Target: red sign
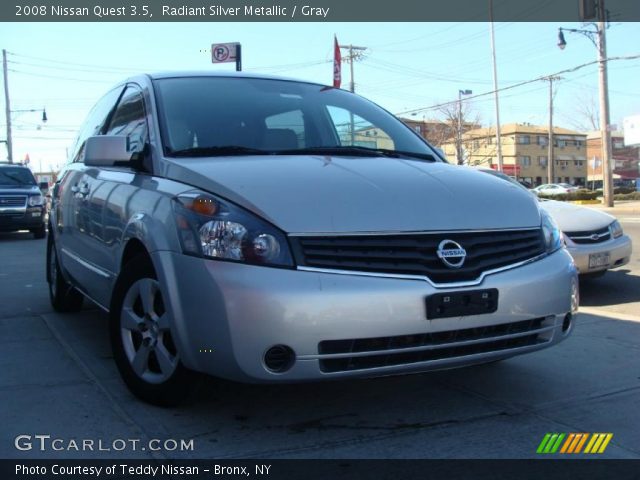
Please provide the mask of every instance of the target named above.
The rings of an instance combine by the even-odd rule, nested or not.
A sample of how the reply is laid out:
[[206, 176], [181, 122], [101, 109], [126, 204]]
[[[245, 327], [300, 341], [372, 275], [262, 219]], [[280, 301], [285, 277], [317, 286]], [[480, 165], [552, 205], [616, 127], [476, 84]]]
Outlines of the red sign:
[[[505, 174], [511, 176], [518, 176], [520, 173], [520, 165], [507, 164], [503, 164], [502, 171]], [[492, 164], [491, 168], [497, 171], [498, 167], [496, 164]]]
[[341, 82], [341, 54], [338, 42], [336, 36], [334, 36], [334, 55], [333, 86], [336, 88], [340, 88]]

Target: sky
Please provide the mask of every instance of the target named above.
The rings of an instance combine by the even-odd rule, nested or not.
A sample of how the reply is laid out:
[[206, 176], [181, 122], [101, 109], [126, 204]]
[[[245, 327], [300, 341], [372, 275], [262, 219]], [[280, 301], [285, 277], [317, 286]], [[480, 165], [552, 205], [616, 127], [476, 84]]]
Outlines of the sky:
[[[173, 70], [235, 70], [235, 64], [211, 64], [211, 43], [238, 42], [242, 44], [244, 70], [332, 84], [333, 36], [341, 43], [366, 47], [363, 57], [354, 64], [356, 92], [396, 114], [413, 119], [442, 119], [442, 114], [436, 105], [458, 100], [458, 90], [472, 90], [473, 94], [465, 102], [466, 108], [486, 126], [495, 125], [494, 96], [481, 94], [494, 90], [489, 23], [211, 23], [0, 23], [0, 48], [8, 50], [8, 75], [13, 127], [14, 159], [23, 160], [28, 153], [34, 171], [56, 170], [66, 161], [66, 151], [89, 110], [102, 94], [119, 81], [139, 73]], [[589, 25], [568, 22], [548, 23], [503, 22], [494, 24], [499, 89], [596, 61], [598, 51], [588, 38], [579, 34], [566, 33], [567, 48], [557, 48], [558, 28], [593, 28]], [[562, 75], [562, 79], [554, 83], [554, 125], [574, 129], [582, 119], [580, 105], [598, 105], [598, 66], [594, 64]], [[515, 122], [548, 125], [549, 82], [537, 81], [500, 92], [500, 124]], [[609, 61], [609, 92], [611, 108], [611, 123], [621, 125], [624, 117], [640, 114], [640, 58]], [[640, 23], [612, 23], [607, 31], [608, 58], [640, 55]], [[349, 68], [344, 64], [342, 88], [349, 87]], [[0, 139], [5, 139], [6, 122], [3, 114], [0, 118]], [[41, 108], [46, 108], [48, 123], [41, 123]], [[4, 95], [0, 100], [0, 111], [5, 112]], [[0, 158], [5, 158], [4, 144], [0, 144]], [[15, 111], [39, 109], [36, 113]], [[401, 113], [416, 110], [415, 115]]]

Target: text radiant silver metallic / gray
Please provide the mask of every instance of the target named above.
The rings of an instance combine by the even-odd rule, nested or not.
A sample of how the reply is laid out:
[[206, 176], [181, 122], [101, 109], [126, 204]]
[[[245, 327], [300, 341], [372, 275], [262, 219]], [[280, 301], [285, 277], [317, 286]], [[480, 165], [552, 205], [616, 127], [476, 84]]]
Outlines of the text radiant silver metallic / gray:
[[80, 132], [54, 190], [46, 270], [53, 306], [60, 311], [78, 310], [85, 296], [109, 312], [111, 340], [116, 363], [128, 387], [143, 400], [163, 405], [176, 404], [194, 383], [193, 371], [248, 382], [285, 382], [402, 374], [488, 362], [554, 345], [569, 335], [578, 303], [577, 273], [554, 222], [527, 193], [494, 177], [448, 165], [423, 139], [381, 108], [349, 92], [316, 84], [241, 74], [179, 73], [135, 77], [111, 90], [97, 103]]

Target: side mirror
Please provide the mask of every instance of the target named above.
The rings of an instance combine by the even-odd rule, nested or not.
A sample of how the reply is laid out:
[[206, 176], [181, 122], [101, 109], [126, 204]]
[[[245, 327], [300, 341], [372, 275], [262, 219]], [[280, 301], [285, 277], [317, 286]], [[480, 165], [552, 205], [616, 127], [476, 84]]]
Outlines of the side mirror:
[[48, 182], [40, 182], [39, 185], [39, 189], [45, 192], [49, 190], [49, 186]]
[[131, 161], [132, 153], [129, 149], [129, 142], [127, 136], [95, 136], [87, 138], [85, 143], [84, 162], [86, 166], [117, 166]]

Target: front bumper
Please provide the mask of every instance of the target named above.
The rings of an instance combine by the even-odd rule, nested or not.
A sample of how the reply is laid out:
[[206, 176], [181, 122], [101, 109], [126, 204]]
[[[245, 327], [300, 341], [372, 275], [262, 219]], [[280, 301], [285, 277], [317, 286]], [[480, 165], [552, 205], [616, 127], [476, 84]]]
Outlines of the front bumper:
[[[381, 278], [269, 268], [203, 259], [166, 251], [154, 252], [153, 259], [166, 302], [174, 317], [173, 332], [183, 362], [188, 368], [229, 379], [254, 382], [300, 381], [350, 377], [377, 376], [456, 367], [500, 359], [550, 346], [564, 339], [572, 330], [562, 323], [571, 311], [572, 284], [577, 289], [577, 272], [567, 251], [563, 249], [538, 261], [486, 277], [480, 285], [449, 290], [454, 291], [494, 288], [499, 290], [498, 310], [491, 314], [426, 320], [425, 297], [448, 290], [434, 288], [425, 281], [388, 278]], [[446, 336], [445, 344], [414, 346], [410, 349], [365, 351], [347, 353], [319, 353], [319, 342], [350, 339], [409, 338], [426, 334]], [[508, 342], [493, 350], [492, 326], [536, 320], [538, 330], [526, 333], [533, 343]], [[264, 354], [273, 345], [286, 345], [295, 351], [296, 361], [285, 373], [272, 373], [264, 365]], [[359, 359], [346, 369], [326, 368], [327, 360], [344, 359], [350, 356]], [[395, 357], [393, 362], [380, 364], [380, 355], [410, 353], [411, 357]], [[431, 352], [416, 359], [416, 352]], [[456, 332], [466, 332], [456, 340]], [[366, 364], [375, 356], [378, 362]]]
[[41, 205], [20, 210], [12, 211], [13, 210], [0, 211], [0, 231], [13, 231], [34, 229], [42, 227], [45, 221], [45, 209]]
[[[628, 263], [630, 259], [632, 251], [632, 241], [627, 235], [623, 235], [616, 239], [611, 239], [601, 243], [591, 244], [576, 244], [570, 240], [565, 240], [567, 244], [567, 249], [572, 257], [577, 268], [580, 274], [594, 273], [622, 266]], [[589, 256], [600, 253], [609, 253], [609, 264], [593, 268], [589, 268]]]

